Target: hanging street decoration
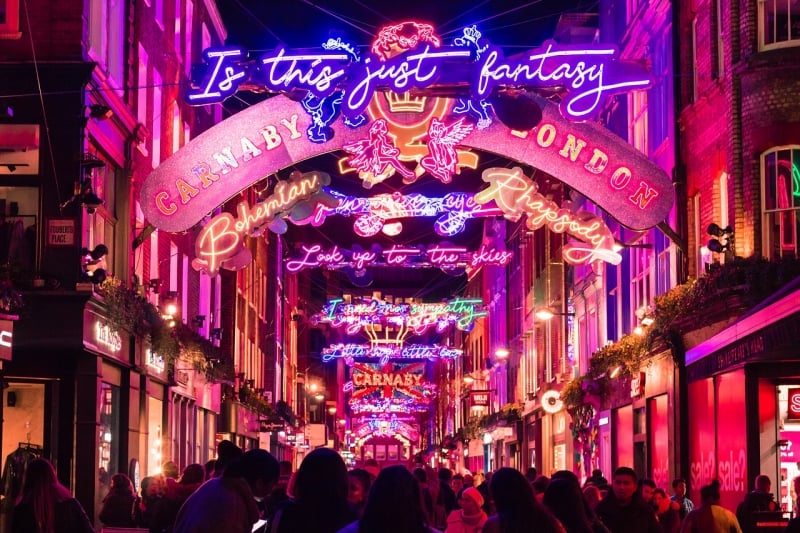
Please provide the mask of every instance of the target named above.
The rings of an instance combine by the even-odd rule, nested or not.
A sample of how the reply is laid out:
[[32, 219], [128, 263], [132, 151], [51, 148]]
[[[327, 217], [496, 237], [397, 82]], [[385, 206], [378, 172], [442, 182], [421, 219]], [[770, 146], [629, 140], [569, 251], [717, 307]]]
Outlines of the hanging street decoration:
[[390, 360], [407, 359], [423, 359], [427, 360], [450, 359], [455, 359], [463, 354], [462, 350], [446, 346], [438, 345], [412, 344], [403, 345], [397, 344], [340, 344], [325, 347], [321, 353], [323, 362], [339, 359], [343, 359], [347, 365], [352, 366], [356, 359], [378, 359], [382, 365]]
[[438, 216], [434, 223], [434, 229], [439, 236], [449, 237], [462, 232], [466, 225], [466, 221], [480, 217], [500, 216], [504, 212], [491, 203], [477, 204], [472, 193], [459, 192], [449, 193], [440, 198], [429, 197], [416, 193], [406, 195], [398, 191], [391, 194], [380, 194], [370, 197], [362, 197], [348, 196], [333, 190], [327, 190], [328, 194], [337, 199], [338, 203], [333, 207], [319, 203], [311, 218], [296, 223], [309, 223], [316, 227], [321, 226], [331, 215], [355, 216], [354, 231], [359, 235], [365, 237], [373, 236], [380, 232], [392, 236], [402, 233], [402, 223], [397, 219]]
[[513, 256], [513, 252], [494, 248], [485, 244], [475, 251], [470, 251], [465, 247], [441, 243], [427, 246], [404, 246], [395, 244], [386, 249], [376, 244], [367, 250], [355, 246], [351, 249], [344, 249], [336, 245], [324, 250], [320, 244], [303, 244], [293, 258], [287, 259], [285, 263], [287, 271], [294, 273], [304, 269], [323, 267], [331, 270], [348, 268], [360, 271], [367, 267], [439, 268], [447, 273], [462, 272], [467, 268], [474, 269], [486, 266], [506, 266]]
[[582, 242], [569, 242], [563, 246], [563, 259], [570, 264], [589, 264], [601, 260], [616, 265], [621, 262], [621, 255], [612, 249], [615, 243], [613, 235], [603, 220], [594, 214], [586, 212], [575, 213], [568, 209], [562, 208], [538, 192], [536, 183], [525, 176], [519, 166], [512, 169], [502, 168], [488, 168], [482, 174], [482, 179], [491, 185], [474, 196], [477, 203], [492, 201], [505, 213], [506, 218], [517, 221], [522, 215], [526, 215], [526, 227], [532, 231], [546, 225], [551, 231], [558, 233], [568, 233]]
[[399, 416], [395, 413], [390, 414], [373, 414], [360, 417], [354, 420], [352, 425], [353, 429], [353, 433], [358, 443], [371, 437], [384, 437], [401, 436], [405, 441], [414, 443], [418, 441], [419, 437], [419, 431], [415, 428], [415, 418]]
[[257, 235], [266, 227], [275, 233], [282, 234], [287, 230], [285, 219], [306, 219], [320, 204], [335, 205], [336, 201], [323, 190], [323, 185], [330, 185], [330, 176], [323, 172], [311, 172], [307, 173], [293, 172], [288, 181], [281, 181], [276, 184], [273, 194], [263, 201], [251, 207], [245, 202], [238, 204], [236, 220], [230, 213], [224, 212], [212, 218], [200, 231], [195, 241], [196, 257], [191, 264], [197, 270], [203, 270], [213, 277], [222, 268], [237, 270], [249, 264], [252, 258], [249, 250], [243, 247], [244, 236]]
[[453, 325], [464, 331], [471, 331], [475, 320], [488, 314], [482, 300], [478, 298], [454, 298], [447, 301], [435, 303], [392, 303], [373, 298], [354, 298], [353, 302], [346, 302], [341, 298], [328, 300], [321, 311], [312, 317], [312, 323], [327, 323], [336, 328], [345, 328], [347, 334], [354, 335], [366, 327], [378, 325], [389, 327], [406, 328], [418, 335], [425, 333], [428, 329], [433, 328], [439, 333]]
[[388, 413], [403, 412], [414, 412], [418, 406], [423, 406], [426, 410], [435, 395], [436, 386], [425, 379], [426, 362], [406, 363], [389, 362], [384, 364], [376, 363], [354, 363], [351, 369], [351, 380], [344, 385], [343, 390], [351, 393], [349, 404], [353, 412], [365, 411], [374, 412], [369, 406], [382, 406], [389, 407], [383, 411]]

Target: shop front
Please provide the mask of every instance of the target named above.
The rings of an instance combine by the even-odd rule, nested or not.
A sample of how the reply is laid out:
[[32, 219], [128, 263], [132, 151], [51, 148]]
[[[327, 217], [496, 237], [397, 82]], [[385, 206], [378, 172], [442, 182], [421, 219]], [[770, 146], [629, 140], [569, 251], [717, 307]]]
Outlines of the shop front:
[[722, 505], [733, 509], [752, 488], [755, 476], [764, 473], [771, 478], [773, 492], [784, 510], [792, 510], [790, 482], [797, 473], [797, 450], [793, 449], [798, 424], [793, 402], [800, 402], [796, 392], [800, 387], [800, 365], [795, 341], [796, 332], [800, 330], [800, 311], [797, 306], [800, 291], [796, 284], [794, 289], [768, 304], [757, 308], [702, 343], [687, 350], [686, 360], [687, 366], [689, 414], [688, 423], [690, 474], [689, 482], [690, 496], [698, 500], [700, 488], [716, 478], [721, 482]]

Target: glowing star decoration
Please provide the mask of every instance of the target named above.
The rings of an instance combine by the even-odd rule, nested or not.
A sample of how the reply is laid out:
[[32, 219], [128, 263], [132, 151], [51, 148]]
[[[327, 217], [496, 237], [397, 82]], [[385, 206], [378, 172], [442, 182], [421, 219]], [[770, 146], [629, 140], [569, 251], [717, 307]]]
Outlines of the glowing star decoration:
[[385, 250], [376, 244], [368, 250], [360, 248], [344, 249], [336, 245], [325, 250], [320, 244], [303, 244], [292, 259], [287, 259], [285, 263], [287, 271], [294, 273], [304, 269], [323, 267], [331, 270], [349, 268], [359, 271], [368, 267], [394, 267], [439, 268], [446, 272], [468, 268], [474, 269], [486, 266], [506, 266], [513, 257], [513, 251], [499, 250], [484, 243], [477, 251], [470, 251], [465, 247], [455, 246], [444, 243], [427, 246], [407, 247], [399, 245], [393, 245]]
[[284, 218], [293, 219], [307, 218], [319, 203], [335, 204], [335, 200], [327, 195], [321, 187], [330, 183], [330, 175], [320, 172], [311, 172], [304, 174], [293, 172], [288, 181], [279, 181], [274, 190], [272, 195], [254, 206], [250, 206], [244, 201], [237, 206], [237, 219], [229, 213], [221, 213], [210, 220], [200, 231], [195, 241], [196, 257], [192, 264], [196, 270], [202, 270], [213, 276], [222, 268], [235, 270], [244, 267], [250, 260], [250, 254], [242, 245], [245, 235], [260, 234], [264, 226], [276, 233], [284, 233], [287, 228]]
[[346, 384], [343, 390], [351, 393], [349, 405], [355, 411], [354, 405], [383, 405], [389, 407], [383, 412], [413, 412], [414, 407], [421, 406], [428, 408], [435, 395], [436, 386], [425, 380], [426, 362], [409, 363], [411, 364], [390, 362], [385, 364], [367, 363], [355, 363], [351, 370], [351, 381]]
[[602, 219], [593, 214], [584, 212], [574, 213], [565, 208], [560, 208], [553, 202], [537, 192], [538, 186], [524, 175], [519, 166], [512, 169], [500, 168], [490, 168], [483, 171], [482, 179], [491, 185], [477, 194], [474, 201], [481, 203], [493, 200], [509, 219], [517, 221], [522, 215], [526, 216], [526, 227], [533, 231], [545, 225], [553, 232], [569, 234], [583, 242], [570, 242], [564, 245], [562, 255], [565, 261], [571, 264], [588, 264], [601, 260], [616, 265], [621, 262], [621, 256], [613, 249], [615, 241], [611, 232]]
[[421, 159], [421, 166], [433, 176], [446, 184], [451, 182], [453, 174], [457, 172], [458, 155], [455, 146], [461, 142], [473, 129], [472, 124], [463, 124], [463, 118], [448, 125], [433, 117], [428, 132], [428, 143], [429, 155]]
[[363, 344], [335, 344], [322, 349], [322, 361], [326, 362], [337, 359], [343, 359], [348, 365], [352, 366], [355, 359], [378, 359], [382, 365], [392, 360], [403, 359], [424, 359], [428, 360], [453, 359], [462, 355], [462, 350], [442, 345], [408, 344], [402, 346], [395, 344], [371, 345]]
[[[474, 200], [474, 195], [469, 193], [450, 193], [440, 198], [432, 198], [417, 194], [404, 195], [399, 192], [378, 195], [367, 198], [348, 196], [332, 190], [328, 193], [339, 201], [335, 207], [319, 205], [311, 218], [298, 222], [321, 226], [330, 215], [357, 216], [354, 229], [358, 235], [365, 237], [373, 236], [380, 232], [387, 234], [388, 221], [406, 218], [439, 216], [433, 225], [437, 234], [447, 237], [464, 231], [466, 221], [477, 217], [499, 216], [504, 213], [492, 204], [477, 204]], [[402, 231], [402, 223], [392, 225], [388, 231], [395, 235]]]
[[410, 179], [414, 178], [414, 173], [403, 165], [398, 159], [400, 152], [393, 144], [388, 134], [386, 120], [380, 119], [373, 122], [369, 130], [369, 137], [351, 144], [344, 145], [343, 149], [352, 155], [348, 158], [347, 163], [361, 174], [367, 189], [391, 176], [397, 171], [405, 178]]
[[406, 328], [417, 335], [425, 333], [429, 328], [435, 328], [438, 333], [453, 325], [463, 331], [469, 331], [473, 328], [475, 320], [487, 315], [483, 300], [476, 298], [455, 298], [447, 301], [435, 303], [401, 303], [397, 304], [380, 300], [376, 298], [359, 298], [348, 304], [341, 298], [328, 300], [319, 313], [312, 317], [313, 323], [327, 323], [336, 328], [345, 328], [347, 333], [353, 335], [365, 328], [377, 325], [392, 328]]

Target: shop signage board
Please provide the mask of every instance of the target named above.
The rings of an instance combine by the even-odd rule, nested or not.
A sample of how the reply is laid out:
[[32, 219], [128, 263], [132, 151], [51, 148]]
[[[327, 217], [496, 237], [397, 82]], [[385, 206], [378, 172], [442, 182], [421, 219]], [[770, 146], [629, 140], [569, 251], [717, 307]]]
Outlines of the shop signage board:
[[13, 337], [13, 327], [14, 323], [12, 320], [0, 319], [0, 360], [10, 361], [12, 359]]

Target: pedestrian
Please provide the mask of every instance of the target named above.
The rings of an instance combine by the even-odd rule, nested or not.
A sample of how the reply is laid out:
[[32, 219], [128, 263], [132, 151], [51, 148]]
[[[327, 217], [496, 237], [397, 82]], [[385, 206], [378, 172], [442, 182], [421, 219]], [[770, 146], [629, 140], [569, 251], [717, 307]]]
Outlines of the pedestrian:
[[453, 475], [451, 470], [447, 468], [440, 468], [438, 472], [439, 486], [439, 493], [434, 506], [434, 516], [436, 521], [433, 525], [441, 529], [446, 527], [447, 518], [456, 507], [456, 495], [451, 485]]
[[150, 527], [151, 533], [171, 533], [180, 508], [189, 497], [198, 489], [205, 479], [205, 468], [199, 464], [190, 464], [185, 468], [177, 481], [167, 476], [164, 495], [157, 504], [151, 519]]
[[701, 500], [701, 505], [689, 513], [681, 524], [680, 533], [743, 533], [736, 516], [730, 511], [720, 505], [720, 484], [718, 480], [714, 480], [710, 484], [700, 488]]
[[613, 474], [611, 488], [597, 507], [596, 512], [598, 516], [609, 530], [613, 533], [660, 533], [661, 529], [657, 521], [654, 509], [649, 505], [643, 502], [637, 490], [637, 475], [633, 469], [624, 466], [616, 469]]
[[488, 518], [482, 533], [565, 533], [564, 527], [535, 497], [531, 486], [522, 473], [513, 468], [503, 467], [492, 474], [490, 482], [490, 491], [494, 500], [496, 513]]
[[484, 502], [481, 494], [475, 487], [467, 487], [461, 491], [458, 501], [459, 507], [451, 512], [447, 518], [447, 526], [444, 533], [480, 533], [488, 518], [482, 507]]
[[669, 498], [664, 490], [660, 488], [655, 488], [653, 495], [653, 505], [656, 511], [658, 521], [664, 533], [678, 533], [680, 529], [681, 519], [679, 509], [674, 506], [672, 500]]
[[[337, 533], [439, 533], [436, 529], [430, 527], [422, 507], [418, 482], [410, 472], [403, 466], [396, 465], [382, 469], [372, 486], [363, 515], [360, 519], [349, 524]], [[293, 532], [306, 531], [319, 531], [317, 530], [293, 530]]]
[[653, 507], [653, 498], [654, 492], [657, 487], [655, 481], [649, 478], [641, 478], [638, 482], [637, 490], [642, 501], [647, 504]]
[[672, 483], [673, 494], [670, 499], [680, 505], [679, 512], [681, 520], [685, 519], [689, 512], [694, 511], [694, 503], [687, 497], [687, 484], [685, 480], [681, 478], [676, 478]]
[[242, 456], [243, 450], [227, 439], [222, 439], [217, 445], [217, 457], [214, 466], [214, 477], [218, 477], [221, 476], [228, 464]]
[[358, 468], [348, 471], [348, 503], [353, 513], [359, 518], [363, 515], [363, 511], [366, 505], [367, 498], [372, 482], [371, 477], [367, 471], [363, 469]]
[[118, 473], [112, 476], [110, 482], [110, 490], [103, 500], [100, 512], [98, 517], [104, 526], [113, 527], [131, 528], [135, 526], [135, 507], [136, 495], [130, 478], [126, 474]]
[[754, 486], [754, 490], [747, 494], [744, 499], [737, 507], [736, 512], [736, 516], [741, 527], [744, 533], [757, 533], [756, 521], [757, 517], [757, 513], [768, 512], [774, 512], [779, 510], [777, 503], [774, 500], [774, 496], [770, 493], [771, 487], [771, 481], [769, 477], [763, 473], [755, 477]]
[[427, 520], [427, 523], [431, 524], [435, 523], [433, 512], [434, 506], [434, 500], [427, 482], [427, 474], [424, 468], [418, 467], [412, 471], [412, 474], [418, 482], [420, 488], [421, 504]]
[[147, 476], [141, 480], [140, 486], [141, 488], [140, 496], [136, 499], [134, 510], [134, 520], [136, 527], [149, 529], [154, 514], [163, 495], [164, 489], [163, 476], [157, 475], [155, 476]]
[[69, 490], [58, 481], [55, 469], [48, 459], [38, 458], [31, 461], [26, 468], [21, 491], [16, 503], [12, 517], [11, 533], [94, 533], [94, 529], [82, 506], [72, 495]]
[[348, 503], [348, 475], [345, 463], [337, 452], [329, 448], [317, 448], [305, 457], [297, 470], [292, 488], [293, 498], [287, 501], [277, 509], [269, 529], [270, 533], [294, 533], [299, 532], [334, 533], [356, 518]]
[[602, 471], [599, 469], [594, 469], [591, 476], [586, 479], [584, 486], [591, 485], [597, 486], [600, 491], [608, 490], [609, 483], [607, 479], [603, 475]]
[[[544, 493], [542, 502], [562, 524], [568, 533], [609, 533], [609, 531], [595, 515], [587, 502], [581, 489], [579, 481], [576, 475], [569, 471], [559, 471], [554, 473]], [[595, 486], [591, 486], [594, 490], [598, 490]]]
[[215, 477], [201, 485], [186, 501], [178, 513], [172, 533], [251, 533], [255, 524], [261, 519], [256, 498], [263, 499], [268, 495], [277, 480], [279, 468], [278, 462], [269, 452], [259, 449], [253, 449], [246, 452], [239, 458], [229, 463], [220, 477]]

